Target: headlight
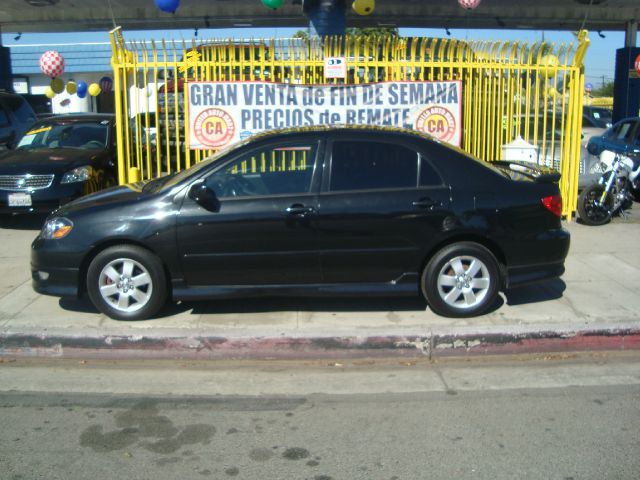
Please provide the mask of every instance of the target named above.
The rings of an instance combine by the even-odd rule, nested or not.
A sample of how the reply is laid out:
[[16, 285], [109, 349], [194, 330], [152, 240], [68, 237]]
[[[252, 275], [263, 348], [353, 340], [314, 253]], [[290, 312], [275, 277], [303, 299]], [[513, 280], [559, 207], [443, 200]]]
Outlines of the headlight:
[[73, 222], [67, 218], [61, 217], [55, 217], [46, 221], [42, 228], [40, 236], [44, 239], [59, 239], [63, 238], [69, 234], [73, 228]]
[[93, 174], [93, 168], [90, 166], [82, 166], [74, 169], [65, 173], [61, 181], [62, 184], [72, 183], [79, 182], [87, 181]]

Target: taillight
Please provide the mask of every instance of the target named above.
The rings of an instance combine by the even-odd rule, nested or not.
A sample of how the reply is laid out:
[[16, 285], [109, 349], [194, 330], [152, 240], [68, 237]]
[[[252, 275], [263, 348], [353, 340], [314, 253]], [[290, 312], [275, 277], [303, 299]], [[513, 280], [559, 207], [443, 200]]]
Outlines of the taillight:
[[542, 204], [551, 212], [557, 216], [560, 217], [562, 213], [562, 199], [561, 195], [558, 194], [554, 195], [548, 196], [541, 199]]

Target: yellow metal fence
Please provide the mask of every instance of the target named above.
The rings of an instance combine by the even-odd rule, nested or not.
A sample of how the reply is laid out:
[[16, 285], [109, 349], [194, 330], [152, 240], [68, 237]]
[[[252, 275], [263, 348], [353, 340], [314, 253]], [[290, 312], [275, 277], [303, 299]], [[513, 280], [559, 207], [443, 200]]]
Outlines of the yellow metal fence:
[[[299, 84], [370, 83], [385, 81], [461, 80], [463, 92], [462, 148], [484, 160], [500, 159], [502, 146], [519, 137], [539, 148], [538, 162], [560, 170], [563, 215], [569, 218], [576, 209], [578, 176], [586, 153], [580, 147], [584, 82], [583, 61], [589, 42], [586, 31], [579, 32], [574, 43], [557, 45], [546, 43], [471, 41], [436, 38], [372, 37], [333, 37], [305, 39], [293, 39], [160, 42], [125, 42], [121, 30], [117, 28], [111, 32], [120, 183], [154, 177], [187, 168], [213, 152], [188, 149], [188, 116], [184, 99], [185, 85], [191, 81], [268, 81]], [[331, 56], [344, 56], [347, 62], [347, 79], [324, 79], [324, 58]]]

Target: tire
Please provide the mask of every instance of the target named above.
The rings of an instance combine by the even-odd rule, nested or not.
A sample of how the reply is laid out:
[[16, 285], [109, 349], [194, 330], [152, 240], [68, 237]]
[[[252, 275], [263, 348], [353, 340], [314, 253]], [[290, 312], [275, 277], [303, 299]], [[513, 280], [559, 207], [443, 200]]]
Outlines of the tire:
[[604, 206], [595, 205], [595, 202], [599, 200], [604, 190], [603, 186], [599, 184], [594, 184], [585, 188], [579, 195], [577, 208], [580, 219], [587, 225], [594, 226], [599, 226], [608, 223], [611, 219], [612, 199], [611, 195], [608, 195]]
[[158, 257], [144, 248], [131, 245], [119, 245], [105, 249], [96, 256], [90, 264], [87, 273], [87, 292], [92, 302], [98, 310], [115, 320], [142, 320], [152, 317], [163, 307], [167, 300], [167, 283], [163, 265]]
[[475, 316], [484, 313], [495, 304], [502, 282], [501, 275], [497, 260], [489, 250], [481, 245], [471, 242], [460, 242], [444, 247], [431, 258], [424, 269], [421, 280], [421, 289], [429, 305], [434, 312], [442, 316], [459, 318]]

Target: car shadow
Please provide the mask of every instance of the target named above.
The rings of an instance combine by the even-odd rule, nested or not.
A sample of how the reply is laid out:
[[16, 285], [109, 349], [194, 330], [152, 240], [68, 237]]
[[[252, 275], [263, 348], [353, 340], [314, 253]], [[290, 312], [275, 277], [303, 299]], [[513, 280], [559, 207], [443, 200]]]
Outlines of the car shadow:
[[85, 296], [81, 298], [65, 297], [59, 299], [59, 305], [62, 309], [73, 312], [82, 313], [90, 313], [95, 314], [100, 313], [93, 305], [89, 298]]
[[[332, 312], [383, 312], [387, 311], [410, 312], [418, 312], [428, 310], [428, 305], [422, 297], [357, 297], [339, 298], [317, 297], [270, 297], [170, 302], [154, 317], [155, 319], [166, 318], [186, 312], [196, 315], [207, 314], [252, 314], [285, 311]], [[512, 306], [546, 301], [561, 298], [566, 286], [562, 280], [554, 280], [545, 283], [511, 289], [505, 292], [506, 303], [502, 296], [498, 296], [495, 302], [483, 315], [493, 313], [502, 307], [505, 303]], [[80, 298], [60, 298], [59, 305], [62, 309], [73, 312], [95, 314], [100, 313], [93, 305], [87, 295]]]
[[367, 312], [382, 311], [424, 311], [428, 306], [422, 298], [417, 297], [384, 297], [380, 298], [362, 297], [337, 298], [319, 297], [269, 297], [197, 301], [180, 302], [191, 310], [193, 314], [263, 313], [278, 311], [344, 312], [356, 312], [363, 311]]
[[25, 230], [30, 230], [39, 231], [41, 228], [48, 214], [21, 214], [19, 215], [0, 215], [0, 228], [6, 229]]
[[[59, 299], [59, 306], [63, 309], [70, 312], [94, 314], [100, 314], [91, 301], [88, 296], [84, 295], [80, 298], [70, 297], [64, 297]], [[182, 302], [168, 302], [166, 306], [157, 314], [153, 317], [157, 319], [169, 317], [188, 311], [193, 307]]]
[[543, 302], [558, 299], [562, 297], [563, 293], [566, 289], [566, 285], [564, 281], [560, 279], [554, 279], [549, 281], [510, 289], [505, 292], [506, 302], [508, 305], [512, 306]]

